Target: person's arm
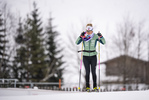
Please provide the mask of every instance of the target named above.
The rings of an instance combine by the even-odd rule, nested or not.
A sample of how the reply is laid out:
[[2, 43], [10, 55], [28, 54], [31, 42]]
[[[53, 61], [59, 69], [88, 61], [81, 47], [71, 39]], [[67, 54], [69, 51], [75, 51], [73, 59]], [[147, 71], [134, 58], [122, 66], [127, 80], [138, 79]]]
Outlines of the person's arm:
[[79, 36], [76, 41], [77, 46], [78, 45], [82, 42], [82, 38]]
[[76, 41], [76, 43], [77, 45], [81, 43], [82, 41], [82, 37], [84, 36], [85, 32], [82, 32], [81, 34]]
[[99, 42], [103, 44], [103, 46], [106, 42], [105, 39], [99, 31], [97, 34], [99, 38], [98, 37]]

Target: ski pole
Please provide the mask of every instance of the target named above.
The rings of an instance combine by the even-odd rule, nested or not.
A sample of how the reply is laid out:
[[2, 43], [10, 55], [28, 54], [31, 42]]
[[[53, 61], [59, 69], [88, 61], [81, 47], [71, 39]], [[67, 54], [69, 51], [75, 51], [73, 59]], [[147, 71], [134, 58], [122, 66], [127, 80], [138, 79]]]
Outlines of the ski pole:
[[98, 53], [99, 65], [98, 70], [99, 68], [99, 90], [100, 88], [100, 42], [98, 42]]
[[[78, 89], [80, 90], [81, 77], [81, 75], [82, 63], [83, 53], [81, 51], [81, 56], [80, 67], [79, 80], [79, 85]], [[82, 49], [81, 49], [83, 52], [83, 40], [82, 43]]]

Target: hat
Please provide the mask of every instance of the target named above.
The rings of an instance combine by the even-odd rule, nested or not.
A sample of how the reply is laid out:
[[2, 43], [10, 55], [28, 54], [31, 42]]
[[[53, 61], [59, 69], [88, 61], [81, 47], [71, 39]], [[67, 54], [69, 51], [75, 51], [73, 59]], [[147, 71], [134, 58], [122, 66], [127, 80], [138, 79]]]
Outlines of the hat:
[[93, 27], [92, 26], [88, 26], [87, 25], [86, 30], [91, 31], [93, 31]]

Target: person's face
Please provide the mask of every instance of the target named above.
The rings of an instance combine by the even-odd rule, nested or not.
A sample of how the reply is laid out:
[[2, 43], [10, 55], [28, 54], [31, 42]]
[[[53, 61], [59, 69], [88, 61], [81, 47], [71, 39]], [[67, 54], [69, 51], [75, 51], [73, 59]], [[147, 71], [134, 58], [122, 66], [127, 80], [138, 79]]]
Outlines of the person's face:
[[93, 31], [89, 30], [86, 31], [88, 35], [92, 34]]

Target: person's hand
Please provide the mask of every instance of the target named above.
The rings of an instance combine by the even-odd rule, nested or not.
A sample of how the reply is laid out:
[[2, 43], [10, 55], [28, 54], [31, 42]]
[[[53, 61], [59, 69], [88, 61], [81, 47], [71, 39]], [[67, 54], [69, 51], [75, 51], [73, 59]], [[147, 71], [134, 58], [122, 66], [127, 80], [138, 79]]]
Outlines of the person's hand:
[[101, 39], [103, 37], [101, 33], [100, 34], [100, 30], [97, 34]]
[[83, 31], [80, 36], [82, 38], [84, 36], [85, 32]]

